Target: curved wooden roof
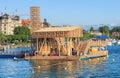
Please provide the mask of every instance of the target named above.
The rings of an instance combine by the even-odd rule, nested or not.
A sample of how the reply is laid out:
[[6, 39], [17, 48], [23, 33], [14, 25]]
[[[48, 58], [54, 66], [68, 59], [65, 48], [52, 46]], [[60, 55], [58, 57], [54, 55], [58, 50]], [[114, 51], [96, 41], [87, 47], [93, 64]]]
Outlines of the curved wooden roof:
[[38, 30], [34, 30], [32, 34], [32, 37], [35, 38], [48, 38], [61, 37], [82, 37], [83, 35], [83, 31], [82, 27], [49, 27], [47, 28], [41, 28]]

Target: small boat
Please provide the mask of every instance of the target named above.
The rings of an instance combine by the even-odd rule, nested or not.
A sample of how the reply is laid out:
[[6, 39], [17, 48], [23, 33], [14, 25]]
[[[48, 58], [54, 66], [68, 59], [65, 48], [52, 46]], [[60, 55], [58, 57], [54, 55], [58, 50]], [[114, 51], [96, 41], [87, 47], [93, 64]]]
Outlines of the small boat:
[[120, 45], [120, 40], [118, 40], [117, 43], [117, 45]]
[[19, 59], [16, 57], [12, 58], [16, 61]]
[[17, 53], [19, 54], [11, 53], [1, 53], [0, 56], [0, 58], [16, 58], [14, 57], [19, 58], [24, 58], [25, 57], [23, 53]]

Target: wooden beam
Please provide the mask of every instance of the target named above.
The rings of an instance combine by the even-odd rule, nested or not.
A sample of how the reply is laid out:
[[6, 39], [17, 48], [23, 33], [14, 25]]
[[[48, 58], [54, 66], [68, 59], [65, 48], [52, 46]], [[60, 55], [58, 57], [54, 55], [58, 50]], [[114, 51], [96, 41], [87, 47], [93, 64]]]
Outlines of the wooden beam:
[[37, 48], [37, 53], [38, 51], [38, 38], [36, 38], [37, 42], [36, 44]]

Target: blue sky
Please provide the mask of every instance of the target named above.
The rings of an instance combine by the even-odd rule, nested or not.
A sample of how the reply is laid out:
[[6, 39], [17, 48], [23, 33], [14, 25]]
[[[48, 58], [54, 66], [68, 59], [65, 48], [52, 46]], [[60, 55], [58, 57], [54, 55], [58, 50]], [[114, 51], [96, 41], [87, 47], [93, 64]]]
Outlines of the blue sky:
[[[12, 14], [14, 13], [15, 15], [15, 11], [16, 7], [18, 9], [18, 13], [17, 14], [21, 15], [25, 14], [30, 15], [30, 6], [40, 6], [41, 10], [41, 20], [42, 22], [44, 18], [47, 18], [48, 22], [53, 25], [62, 25], [66, 24], [73, 25], [80, 25], [97, 24], [120, 24], [120, 0], [0, 0], [0, 12], [4, 12], [5, 6], [7, 9], [7, 13]], [[21, 18], [29, 18], [29, 16], [21, 16]]]

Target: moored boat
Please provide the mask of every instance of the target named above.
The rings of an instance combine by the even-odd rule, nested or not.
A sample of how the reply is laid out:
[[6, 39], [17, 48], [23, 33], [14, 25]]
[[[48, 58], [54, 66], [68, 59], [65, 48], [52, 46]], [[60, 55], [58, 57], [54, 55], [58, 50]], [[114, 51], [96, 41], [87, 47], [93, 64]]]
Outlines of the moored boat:
[[2, 53], [1, 55], [0, 53], [0, 58], [15, 58], [13, 57], [20, 58], [24, 58], [24, 53]]

